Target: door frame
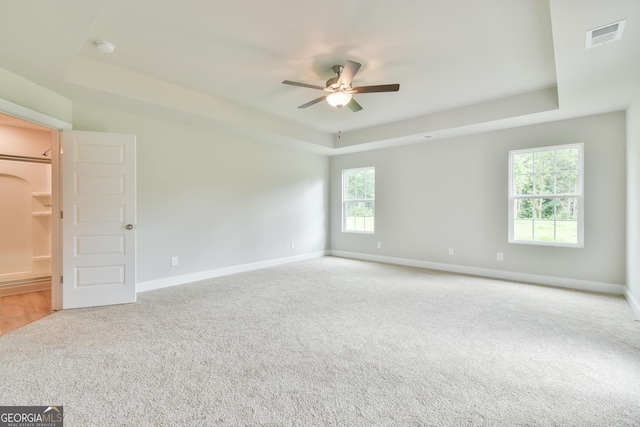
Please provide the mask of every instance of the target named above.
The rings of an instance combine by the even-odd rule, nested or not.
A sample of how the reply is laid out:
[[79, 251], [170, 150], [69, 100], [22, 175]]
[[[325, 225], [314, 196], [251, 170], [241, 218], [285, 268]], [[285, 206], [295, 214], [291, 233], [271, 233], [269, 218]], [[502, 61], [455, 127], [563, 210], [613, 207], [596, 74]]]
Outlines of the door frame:
[[62, 234], [60, 214], [62, 199], [60, 174], [61, 170], [60, 159], [60, 131], [65, 130], [73, 130], [72, 124], [30, 109], [0, 98], [0, 112], [50, 129], [52, 134], [51, 164], [52, 174], [52, 191], [51, 225], [52, 229], [51, 256], [51, 284], [52, 310], [62, 310], [62, 289], [60, 281], [62, 269]]

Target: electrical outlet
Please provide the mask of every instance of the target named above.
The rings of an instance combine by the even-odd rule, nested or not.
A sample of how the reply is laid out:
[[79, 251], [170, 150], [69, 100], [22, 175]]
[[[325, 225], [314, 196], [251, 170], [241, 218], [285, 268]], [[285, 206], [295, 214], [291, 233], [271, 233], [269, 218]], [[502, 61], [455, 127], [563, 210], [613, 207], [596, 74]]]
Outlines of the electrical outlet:
[[177, 266], [179, 262], [178, 263], [178, 258], [179, 257], [175, 256], [171, 258], [171, 265], [173, 266]]
[[379, 250], [382, 246], [382, 243], [381, 242], [377, 242], [377, 247]]
[[454, 248], [449, 248], [448, 250], [448, 254], [450, 255], [454, 255]]
[[295, 248], [295, 242], [291, 241], [293, 242], [290, 242], [290, 248], [293, 249]]
[[503, 261], [504, 257], [502, 252], [498, 252], [497, 255], [497, 260], [499, 261]]

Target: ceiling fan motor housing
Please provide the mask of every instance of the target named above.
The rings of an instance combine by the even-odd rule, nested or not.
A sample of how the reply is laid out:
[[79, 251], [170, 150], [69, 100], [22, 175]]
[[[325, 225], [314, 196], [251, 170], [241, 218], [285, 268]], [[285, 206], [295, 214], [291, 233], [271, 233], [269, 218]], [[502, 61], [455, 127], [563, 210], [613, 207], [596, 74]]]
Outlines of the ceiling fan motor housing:
[[329, 89], [329, 88], [334, 89], [338, 89], [339, 87], [337, 81], [338, 83], [339, 76], [336, 76], [331, 78], [326, 81], [326, 88]]

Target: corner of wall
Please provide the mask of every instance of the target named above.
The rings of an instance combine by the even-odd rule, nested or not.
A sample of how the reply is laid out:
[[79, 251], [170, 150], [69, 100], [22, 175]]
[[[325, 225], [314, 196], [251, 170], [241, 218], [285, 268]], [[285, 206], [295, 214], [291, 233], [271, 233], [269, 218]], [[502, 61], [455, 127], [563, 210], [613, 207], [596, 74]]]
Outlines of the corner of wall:
[[629, 290], [630, 289], [627, 289], [625, 295], [626, 298], [630, 306], [635, 314], [637, 320], [640, 321], [640, 301], [639, 301], [633, 296]]
[[626, 215], [627, 226], [626, 231], [626, 283], [627, 287], [626, 298], [640, 320], [640, 267], [637, 262], [640, 255], [640, 141], [640, 95], [635, 98], [626, 111], [626, 142], [627, 174]]

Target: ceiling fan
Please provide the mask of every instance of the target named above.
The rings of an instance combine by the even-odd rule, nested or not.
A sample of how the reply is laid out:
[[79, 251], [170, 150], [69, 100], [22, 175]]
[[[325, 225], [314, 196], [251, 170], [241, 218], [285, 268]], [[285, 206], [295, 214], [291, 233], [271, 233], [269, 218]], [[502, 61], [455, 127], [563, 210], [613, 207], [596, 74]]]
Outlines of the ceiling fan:
[[326, 81], [326, 87], [304, 83], [286, 80], [282, 82], [284, 84], [322, 90], [329, 93], [325, 95], [299, 106], [298, 108], [305, 108], [325, 100], [332, 106], [339, 108], [346, 106], [354, 112], [362, 111], [363, 107], [351, 96], [354, 94], [380, 92], [394, 92], [399, 90], [399, 84], [393, 84], [366, 86], [352, 87], [352, 81], [362, 64], [352, 61], [347, 61], [344, 66], [338, 65], [334, 65], [332, 68], [337, 75]]

